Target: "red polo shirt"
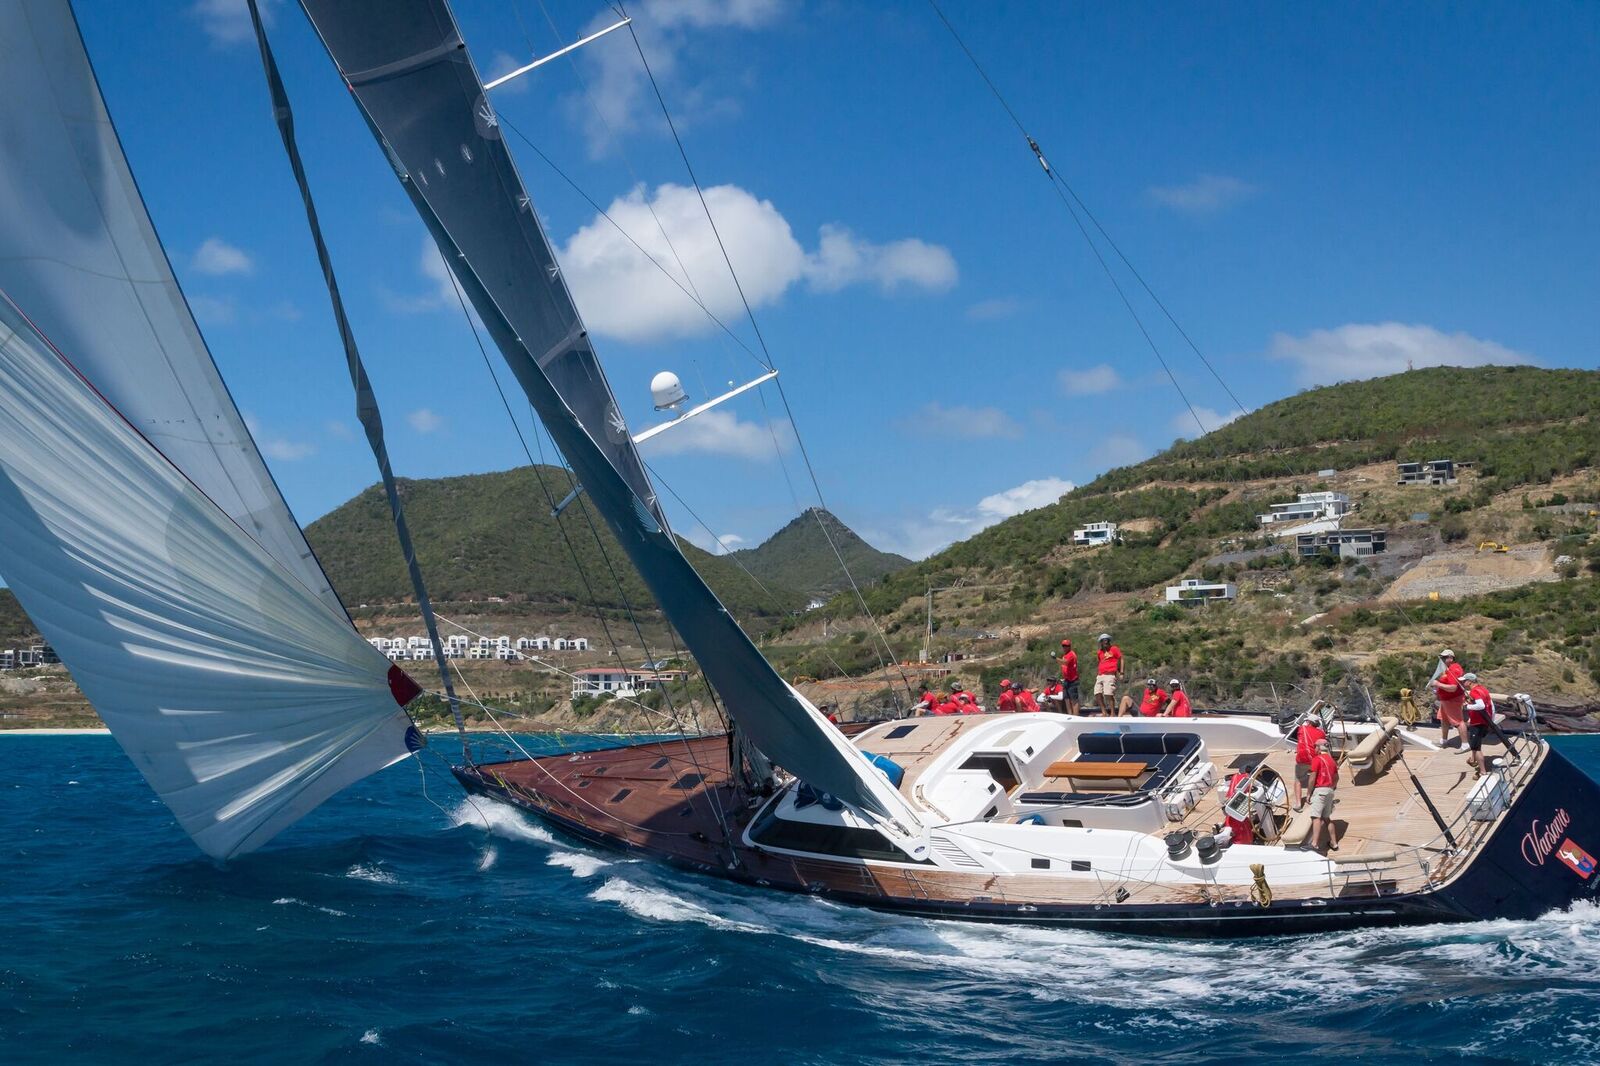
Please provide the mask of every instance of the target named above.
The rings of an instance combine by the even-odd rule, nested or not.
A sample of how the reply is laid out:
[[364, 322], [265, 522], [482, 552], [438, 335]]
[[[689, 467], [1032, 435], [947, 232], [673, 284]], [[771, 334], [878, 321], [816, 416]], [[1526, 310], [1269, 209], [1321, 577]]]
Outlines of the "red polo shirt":
[[1168, 693], [1158, 685], [1154, 690], [1145, 687], [1139, 708], [1139, 713], [1144, 716], [1158, 716], [1165, 706], [1168, 698]]
[[1069, 650], [1061, 656], [1061, 676], [1064, 682], [1071, 682], [1079, 680], [1078, 656], [1075, 651]]
[[1467, 696], [1468, 705], [1480, 701], [1484, 704], [1483, 708], [1478, 710], [1471, 710], [1467, 712], [1467, 720], [1469, 725], [1488, 726], [1493, 720], [1494, 707], [1492, 698], [1486, 687], [1480, 684], [1473, 684], [1469, 690]]
[[1171, 695], [1173, 706], [1171, 717], [1192, 717], [1192, 711], [1189, 699], [1185, 691], [1181, 689], [1175, 689]]
[[1033, 694], [1027, 689], [1016, 690], [1017, 710], [1024, 712], [1036, 712], [1040, 710], [1039, 704]]
[[1098, 674], [1114, 674], [1119, 672], [1122, 658], [1122, 653], [1119, 646], [1113, 644], [1105, 649], [1097, 649]]
[[1300, 727], [1296, 748], [1296, 764], [1311, 765], [1316, 743], [1326, 737], [1325, 731], [1318, 725], [1308, 722]]
[[1331, 787], [1336, 787], [1338, 780], [1338, 770], [1337, 763], [1330, 753], [1324, 752], [1316, 752], [1310, 762], [1314, 788]]

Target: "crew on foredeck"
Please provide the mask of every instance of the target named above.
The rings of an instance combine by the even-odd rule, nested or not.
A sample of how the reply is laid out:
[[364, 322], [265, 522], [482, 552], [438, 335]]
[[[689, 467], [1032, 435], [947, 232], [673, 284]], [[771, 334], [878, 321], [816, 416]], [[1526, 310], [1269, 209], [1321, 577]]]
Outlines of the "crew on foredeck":
[[1183, 688], [1183, 684], [1180, 679], [1174, 678], [1169, 681], [1170, 693], [1169, 699], [1163, 714], [1169, 717], [1192, 717], [1193, 713], [1189, 698]]
[[1441, 745], [1448, 743], [1450, 732], [1454, 728], [1465, 744], [1466, 735], [1463, 725], [1463, 707], [1467, 697], [1466, 690], [1460, 683], [1465, 668], [1456, 660], [1452, 650], [1447, 648], [1441, 651], [1436, 675], [1429, 683], [1433, 688], [1438, 701], [1437, 715], [1441, 729], [1440, 739]]
[[1473, 766], [1475, 778], [1482, 776], [1485, 768], [1481, 749], [1483, 741], [1490, 732], [1495, 730], [1493, 698], [1485, 685], [1481, 684], [1475, 673], [1464, 673], [1459, 680], [1467, 687], [1465, 706], [1466, 741], [1469, 749], [1468, 762]]
[[1294, 804], [1296, 812], [1303, 808], [1307, 796], [1311, 789], [1311, 766], [1316, 750], [1317, 744], [1325, 739], [1326, 733], [1316, 721], [1307, 720], [1298, 728], [1296, 740], [1296, 761], [1294, 779]]
[[1113, 643], [1110, 633], [1103, 632], [1098, 636], [1096, 656], [1097, 670], [1094, 689], [1097, 713], [1108, 716], [1116, 712], [1116, 689], [1123, 670], [1123, 654], [1120, 648]]
[[1062, 639], [1061, 644], [1060, 671], [1061, 683], [1064, 690], [1065, 708], [1067, 714], [1078, 714], [1080, 709], [1079, 667], [1077, 654], [1073, 649], [1071, 639]]
[[1337, 830], [1333, 818], [1338, 777], [1338, 764], [1331, 754], [1328, 740], [1324, 737], [1317, 741], [1310, 765], [1312, 792], [1309, 806], [1311, 815], [1310, 845], [1315, 850], [1324, 851], [1323, 842], [1326, 838], [1326, 851], [1338, 851]]
[[[1160, 715], [1168, 702], [1168, 694], [1153, 677], [1146, 680], [1138, 705], [1138, 715], [1146, 717], [1154, 717]], [[1119, 715], [1126, 716], [1132, 712], [1134, 696], [1130, 693], [1122, 697], [1119, 706]]]

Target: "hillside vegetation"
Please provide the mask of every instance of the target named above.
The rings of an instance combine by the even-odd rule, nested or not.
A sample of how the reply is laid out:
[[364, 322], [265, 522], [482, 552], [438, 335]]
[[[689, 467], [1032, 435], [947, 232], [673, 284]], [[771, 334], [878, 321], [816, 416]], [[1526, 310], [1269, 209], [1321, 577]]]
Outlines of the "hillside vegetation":
[[[427, 480], [400, 479], [399, 485], [417, 554], [432, 597], [439, 602], [503, 600], [509, 603], [549, 606], [653, 609], [655, 603], [610, 532], [581, 496], [558, 519], [551, 516], [550, 496], [564, 498], [569, 488], [566, 472], [554, 467], [524, 467], [502, 472]], [[414, 599], [381, 485], [373, 486], [307, 527], [307, 537], [344, 601], [351, 607], [407, 603]], [[733, 613], [750, 623], [778, 617], [804, 606], [804, 595], [769, 581], [763, 590], [732, 562], [682, 542], [684, 551]]]
[[830, 512], [812, 507], [799, 515], [758, 547], [734, 552], [729, 556], [765, 584], [795, 590], [810, 596], [822, 596], [847, 589], [849, 582], [838, 560], [841, 556], [855, 582], [864, 586], [911, 564], [904, 556], [876, 550]]

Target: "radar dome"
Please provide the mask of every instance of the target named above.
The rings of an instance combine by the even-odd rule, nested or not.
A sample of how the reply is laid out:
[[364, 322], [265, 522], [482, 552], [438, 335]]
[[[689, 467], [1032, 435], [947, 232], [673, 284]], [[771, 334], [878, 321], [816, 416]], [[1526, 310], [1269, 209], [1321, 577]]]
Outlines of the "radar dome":
[[669, 371], [662, 371], [652, 378], [650, 387], [654, 404], [656, 410], [667, 410], [678, 406], [686, 402], [688, 398], [677, 375]]

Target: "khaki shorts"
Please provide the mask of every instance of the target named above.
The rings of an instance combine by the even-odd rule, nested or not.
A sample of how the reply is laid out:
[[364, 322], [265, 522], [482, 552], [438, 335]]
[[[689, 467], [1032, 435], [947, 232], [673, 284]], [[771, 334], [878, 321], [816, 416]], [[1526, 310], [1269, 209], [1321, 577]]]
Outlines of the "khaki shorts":
[[1095, 696], [1104, 695], [1109, 697], [1115, 695], [1117, 679], [1115, 674], [1097, 674], [1093, 691]]
[[1311, 768], [1309, 763], [1296, 763], [1295, 768], [1295, 777], [1296, 781], [1303, 789], [1310, 787], [1311, 779]]
[[1309, 806], [1310, 813], [1313, 818], [1330, 818], [1336, 801], [1334, 787], [1320, 787], [1314, 789], [1311, 795]]

